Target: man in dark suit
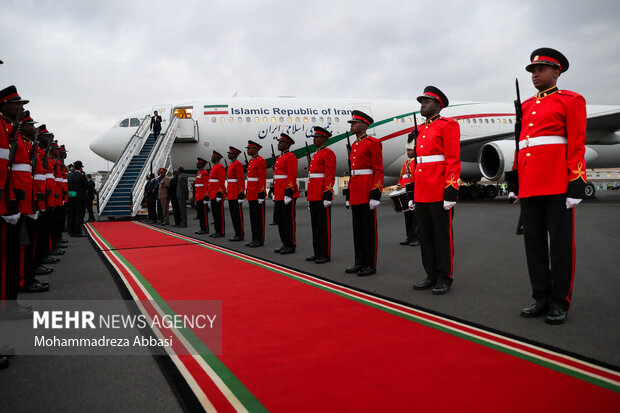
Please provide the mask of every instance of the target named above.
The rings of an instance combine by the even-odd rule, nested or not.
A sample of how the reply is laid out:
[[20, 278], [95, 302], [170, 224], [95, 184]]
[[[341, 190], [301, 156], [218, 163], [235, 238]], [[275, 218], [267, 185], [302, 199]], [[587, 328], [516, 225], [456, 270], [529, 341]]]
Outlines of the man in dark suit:
[[148, 217], [148, 221], [153, 223], [157, 221], [156, 203], [157, 197], [157, 189], [158, 187], [157, 182], [154, 178], [153, 174], [147, 174], [147, 182], [145, 186], [145, 195], [147, 202]]
[[73, 163], [75, 170], [68, 175], [68, 186], [70, 211], [68, 233], [73, 237], [85, 236], [82, 233], [82, 228], [84, 220], [88, 188], [88, 181], [82, 170], [83, 166], [82, 162], [78, 160]]
[[179, 216], [180, 220], [178, 224], [180, 228], [181, 227], [187, 227], [187, 204], [189, 190], [188, 189], [188, 180], [187, 176], [183, 173], [185, 168], [179, 166], [178, 171], [178, 179], [176, 187], [176, 196], [179, 212]]
[[150, 129], [153, 133], [156, 140], [159, 134], [160, 134], [161, 128], [162, 116], [158, 115], [158, 111], [154, 111], [154, 115], [151, 118], [151, 122]]
[[168, 190], [168, 196], [172, 205], [173, 211], [174, 222], [174, 226], [179, 226], [180, 222], [179, 203], [176, 194], [176, 190], [178, 182], [178, 170], [174, 169], [173, 172], [173, 176], [171, 180], [170, 179], [170, 184]]
[[86, 207], [89, 215], [88, 222], [96, 221], [95, 220], [93, 209], [93, 203], [94, 199], [97, 194], [95, 187], [95, 183], [92, 179], [92, 175], [88, 174], [87, 173], [86, 177], [88, 181], [87, 202]]

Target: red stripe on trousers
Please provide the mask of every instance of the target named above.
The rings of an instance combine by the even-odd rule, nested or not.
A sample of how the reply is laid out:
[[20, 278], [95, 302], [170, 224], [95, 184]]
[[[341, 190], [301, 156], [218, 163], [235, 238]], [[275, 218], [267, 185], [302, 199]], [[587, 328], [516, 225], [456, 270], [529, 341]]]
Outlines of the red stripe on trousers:
[[376, 207], [373, 211], [374, 221], [374, 226], [375, 244], [374, 259], [373, 263], [373, 267], [376, 268], [377, 259], [378, 245], [378, 237], [377, 226], [377, 222]]
[[203, 202], [204, 218], [205, 222], [206, 232], [209, 233], [209, 226], [207, 210], [207, 204], [204, 204]]
[[572, 260], [571, 277], [571, 281], [569, 291], [566, 298], [569, 304], [569, 309], [571, 304], [571, 299], [574, 283], [575, 270], [576, 262], [576, 255], [575, 232], [575, 206], [571, 210], [572, 228]]
[[2, 261], [0, 264], [0, 299], [3, 309], [6, 308], [6, 267], [7, 263], [6, 258], [6, 222], [0, 223], [1, 229], [1, 237], [0, 241], [1, 243], [0, 247], [2, 250], [1, 255]]
[[453, 243], [453, 230], [452, 223], [453, 209], [452, 207], [449, 211], [448, 219], [449, 221], [449, 227], [450, 249], [450, 273], [449, 275], [450, 279], [453, 279], [453, 258], [454, 254]]
[[244, 238], [244, 226], [242, 210], [242, 203], [238, 203], [239, 213], [240, 224], [241, 230], [241, 237]]
[[259, 205], [261, 208], [262, 227], [262, 237], [261, 242], [264, 243], [265, 231], [265, 213], [264, 200], [263, 203], [259, 203]]
[[331, 254], [331, 238], [330, 217], [330, 207], [325, 207], [326, 211], [327, 227], [327, 257], [330, 258]]
[[296, 233], [295, 206], [295, 202], [294, 198], [291, 202], [291, 209], [292, 229], [292, 240], [294, 248], [296, 248]]
[[[19, 285], [23, 290], [25, 287], [25, 275], [24, 271], [25, 255], [25, 248], [24, 246], [20, 246], [20, 251], [19, 272]], [[25, 220], [23, 224], [24, 226], [25, 224]]]

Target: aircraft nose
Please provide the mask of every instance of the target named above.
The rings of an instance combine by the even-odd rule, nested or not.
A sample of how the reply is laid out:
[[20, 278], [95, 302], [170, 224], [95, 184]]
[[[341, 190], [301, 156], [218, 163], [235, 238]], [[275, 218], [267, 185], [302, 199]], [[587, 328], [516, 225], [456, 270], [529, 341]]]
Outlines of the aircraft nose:
[[96, 154], [102, 157], [106, 157], [104, 155], [104, 139], [106, 134], [102, 134], [92, 140], [89, 145], [90, 150], [94, 152]]

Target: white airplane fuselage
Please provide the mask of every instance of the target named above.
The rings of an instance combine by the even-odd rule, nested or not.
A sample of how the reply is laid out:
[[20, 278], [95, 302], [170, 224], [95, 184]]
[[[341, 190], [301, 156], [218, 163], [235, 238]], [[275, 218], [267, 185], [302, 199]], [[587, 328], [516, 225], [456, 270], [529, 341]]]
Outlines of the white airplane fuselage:
[[[404, 160], [406, 137], [414, 126], [414, 113], [419, 124], [425, 120], [419, 116], [420, 104], [414, 100], [310, 99], [290, 98], [212, 98], [158, 105], [131, 113], [111, 129], [91, 142], [90, 147], [96, 154], [115, 163], [143, 118], [157, 110], [163, 118], [162, 129], [163, 134], [176, 110], [192, 119], [182, 119], [185, 138], [177, 140], [172, 149], [171, 157], [173, 166], [182, 166], [186, 169], [193, 169], [198, 156], [209, 160], [213, 149], [225, 155], [230, 145], [244, 150], [248, 140], [253, 140], [264, 146], [259, 155], [270, 160], [272, 143], [278, 156], [276, 140], [283, 131], [296, 140], [291, 149], [299, 159], [299, 176], [303, 177], [307, 168], [305, 144], [312, 145], [311, 131], [313, 126], [322, 126], [334, 134], [327, 144], [335, 151], [337, 158], [337, 175], [341, 176], [347, 173], [347, 155], [345, 134], [348, 130], [352, 110], [359, 109], [372, 116], [374, 123], [367, 133], [381, 140], [383, 147], [383, 160], [386, 177], [398, 177]], [[442, 110], [441, 115], [459, 121], [461, 136], [462, 180], [475, 181], [482, 177], [479, 159], [481, 147], [486, 143], [510, 140], [514, 131], [515, 111], [512, 103], [452, 102], [450, 106]], [[590, 146], [585, 154], [588, 168], [620, 166], [620, 134], [616, 133], [620, 126], [617, 120], [620, 106], [602, 106], [588, 105], [588, 118], [614, 115], [612, 127], [606, 125], [604, 130], [588, 130]]]

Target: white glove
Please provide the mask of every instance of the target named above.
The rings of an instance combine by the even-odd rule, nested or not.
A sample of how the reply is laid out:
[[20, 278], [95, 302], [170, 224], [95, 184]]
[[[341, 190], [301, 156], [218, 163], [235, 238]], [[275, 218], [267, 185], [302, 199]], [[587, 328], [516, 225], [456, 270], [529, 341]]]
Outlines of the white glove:
[[259, 197], [258, 201], [259, 205], [263, 203], [265, 200], [266, 199], [260, 199]]
[[330, 207], [332, 203], [332, 201], [328, 200], [323, 200], [323, 206], [326, 208]]
[[509, 199], [510, 199], [513, 201], [513, 205], [514, 204], [518, 203], [519, 199], [518, 197], [514, 192], [510, 192], [508, 195]]
[[207, 200], [203, 200], [203, 204], [206, 204], [204, 205], [208, 204], [208, 201]]
[[221, 202], [222, 200], [222, 198], [216, 197], [216, 202]]
[[345, 205], [347, 208], [350, 207], [350, 203], [351, 202], [347, 201], [346, 200]]
[[285, 196], [284, 198], [284, 202], [287, 206], [290, 202], [291, 204], [292, 199], [291, 197]]
[[238, 199], [238, 203], [240, 204], [244, 202], [244, 199]]
[[415, 209], [415, 204], [413, 200], [409, 200], [408, 202], [408, 206], [409, 210], [414, 211]]
[[380, 206], [380, 201], [378, 200], [371, 199], [369, 202], [370, 210], [374, 210], [379, 204]]
[[3, 215], [2, 218], [3, 219], [9, 224], [16, 225], [18, 222], [20, 218], [20, 213], [16, 213], [18, 214], [10, 215]]
[[310, 210], [310, 204], [311, 203], [307, 202], [307, 209]]
[[444, 200], [443, 202], [443, 206], [444, 210], [449, 210], [456, 205], [456, 201], [448, 201]]
[[583, 199], [579, 199], [567, 197], [566, 200], [566, 208], [569, 209], [573, 208], [574, 207], [579, 204], [582, 200]]
[[38, 219], [39, 211], [34, 212], [36, 213], [30, 215], [30, 214], [28, 215], [31, 219], [36, 220]]

